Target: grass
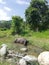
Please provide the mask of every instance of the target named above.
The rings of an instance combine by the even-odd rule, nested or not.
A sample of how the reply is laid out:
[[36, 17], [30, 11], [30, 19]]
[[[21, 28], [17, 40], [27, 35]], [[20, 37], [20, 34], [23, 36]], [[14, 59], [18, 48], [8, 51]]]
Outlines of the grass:
[[[24, 36], [29, 36], [39, 38], [49, 38], [49, 30], [40, 32], [35, 32], [28, 30], [30, 31], [27, 30]], [[26, 33], [27, 33], [27, 34], [26, 35]]]
[[11, 30], [6, 30], [8, 31], [0, 31], [0, 46], [3, 42], [4, 43], [8, 44], [13, 43], [14, 40], [19, 37], [23, 37], [27, 39], [27, 41], [28, 39], [31, 44], [44, 49], [47, 50], [49, 50], [49, 46], [48, 48], [49, 44], [49, 29], [48, 31], [40, 32], [35, 32], [27, 30], [26, 31], [24, 34], [20, 35], [13, 35], [12, 37], [11, 32]]
[[12, 37], [11, 32], [11, 30], [6, 30], [8, 31], [0, 31], [0, 43], [5, 43], [3, 42], [8, 43], [12, 43], [13, 42], [15, 38], [20, 37], [24, 37], [30, 41], [32, 45], [33, 44], [39, 44], [37, 43], [41, 44], [44, 44], [49, 43], [49, 30], [47, 31], [39, 32], [35, 32], [28, 30], [26, 30], [24, 34], [20, 35], [13, 35]]
[[3, 62], [1, 63], [0, 61], [0, 65], [10, 65], [10, 63], [8, 62]]
[[[30, 44], [28, 46], [28, 50], [29, 50], [27, 54], [29, 54], [33, 55], [38, 56], [38, 54], [44, 50], [49, 50], [49, 30], [47, 31], [39, 32], [35, 32], [28, 30], [24, 31], [26, 32], [20, 35], [11, 35], [11, 30], [7, 30], [5, 31], [0, 31], [0, 46], [1, 48], [1, 44], [5, 43], [6, 44], [8, 45], [8, 49], [9, 49], [13, 50], [17, 52], [17, 51], [21, 53], [22, 53], [20, 50], [21, 46], [22, 47], [24, 46], [22, 45], [15, 44], [13, 43], [15, 39], [19, 37], [23, 37], [27, 39], [27, 41], [28, 39]], [[7, 62], [5, 62], [4, 65], [11, 65]], [[3, 63], [1, 64], [0, 62], [0, 65], [3, 65]], [[31, 51], [30, 52], [30, 50], [31, 50]]]

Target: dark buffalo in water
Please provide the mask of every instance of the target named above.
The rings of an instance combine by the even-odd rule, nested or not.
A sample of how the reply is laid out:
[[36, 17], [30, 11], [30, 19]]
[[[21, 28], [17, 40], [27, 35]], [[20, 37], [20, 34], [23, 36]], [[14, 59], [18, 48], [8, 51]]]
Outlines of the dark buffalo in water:
[[20, 43], [25, 45], [23, 46], [27, 46], [28, 42], [29, 41], [24, 38], [18, 38], [13, 42], [16, 43]]

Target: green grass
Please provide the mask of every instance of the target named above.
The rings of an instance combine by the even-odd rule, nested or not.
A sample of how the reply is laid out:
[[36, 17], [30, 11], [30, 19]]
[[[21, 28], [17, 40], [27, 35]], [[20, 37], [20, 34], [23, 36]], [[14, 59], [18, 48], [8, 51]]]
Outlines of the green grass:
[[29, 42], [33, 45], [37, 46], [44, 49], [49, 50], [49, 46], [48, 48], [49, 42], [49, 30], [47, 31], [39, 32], [35, 32], [28, 30], [26, 30], [24, 34], [20, 35], [13, 35], [12, 37], [11, 32], [11, 30], [6, 30], [8, 31], [0, 31], [0, 45], [3, 43], [9, 44], [13, 43], [14, 40], [19, 37], [23, 37], [27, 39], [28, 41], [29, 39]]
[[28, 30], [30, 31], [27, 30], [24, 36], [28, 36], [41, 38], [49, 38], [49, 30], [40, 32], [35, 32]]
[[10, 63], [8, 62], [0, 62], [0, 65], [10, 65]]

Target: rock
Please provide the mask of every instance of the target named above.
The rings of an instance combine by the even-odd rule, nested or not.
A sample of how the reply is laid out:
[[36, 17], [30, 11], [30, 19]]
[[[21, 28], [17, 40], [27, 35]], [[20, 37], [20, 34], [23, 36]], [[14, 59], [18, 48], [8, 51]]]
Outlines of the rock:
[[26, 61], [24, 59], [20, 59], [19, 61], [19, 65], [27, 65]]
[[8, 54], [8, 58], [12, 58], [15, 57], [15, 54]]
[[21, 58], [25, 55], [24, 54], [18, 53], [17, 52], [15, 56]]
[[12, 58], [6, 60], [9, 62], [12, 62]]
[[8, 54], [7, 45], [5, 44], [0, 45], [3, 47], [0, 49], [0, 56], [4, 58], [5, 59]]
[[15, 53], [14, 50], [8, 50], [9, 54], [11, 54]]
[[22, 48], [19, 50], [24, 52], [28, 50], [27, 48]]
[[37, 61], [37, 58], [35, 56], [29, 55], [27, 55], [22, 58], [25, 59], [25, 61], [29, 62], [32, 61]]

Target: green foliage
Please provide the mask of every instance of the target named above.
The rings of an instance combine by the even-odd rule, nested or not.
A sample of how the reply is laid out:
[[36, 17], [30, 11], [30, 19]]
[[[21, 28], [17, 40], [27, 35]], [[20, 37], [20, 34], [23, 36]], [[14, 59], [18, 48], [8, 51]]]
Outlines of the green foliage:
[[11, 27], [13, 31], [12, 30], [12, 34], [18, 33], [16, 34], [18, 34], [22, 32], [22, 28], [23, 20], [21, 17], [17, 16], [13, 16], [12, 19], [12, 26]]
[[6, 30], [11, 28], [11, 21], [12, 20], [8, 21], [2, 20], [4, 21], [0, 21], [0, 29], [3, 30], [1, 31]]
[[48, 26], [46, 25], [49, 25], [49, 20], [48, 22], [49, 17], [48, 19], [49, 14], [47, 14], [49, 10], [48, 6], [47, 5], [47, 1], [45, 0], [31, 0], [30, 5], [26, 10], [25, 13], [26, 21], [28, 25], [29, 23], [30, 29], [31, 29], [35, 31], [40, 31], [41, 30], [48, 29]]

